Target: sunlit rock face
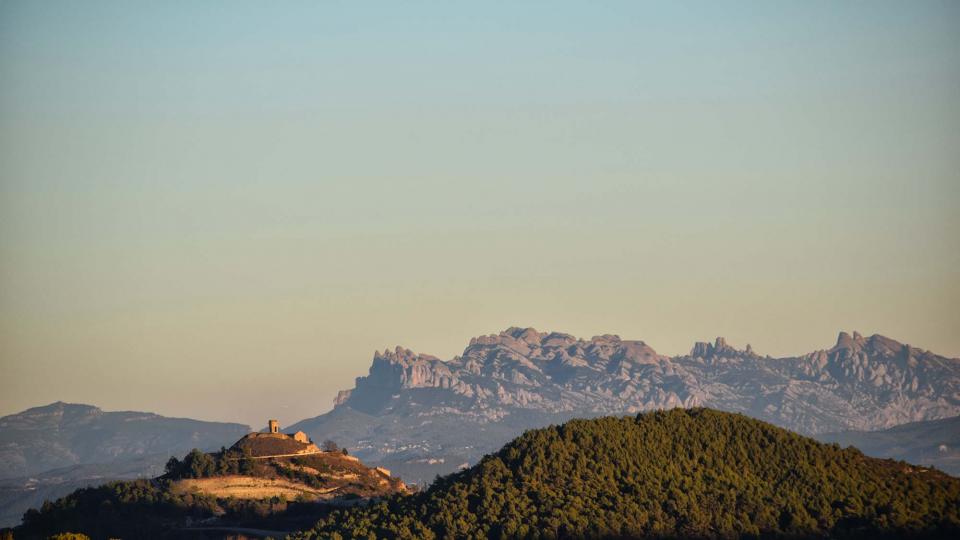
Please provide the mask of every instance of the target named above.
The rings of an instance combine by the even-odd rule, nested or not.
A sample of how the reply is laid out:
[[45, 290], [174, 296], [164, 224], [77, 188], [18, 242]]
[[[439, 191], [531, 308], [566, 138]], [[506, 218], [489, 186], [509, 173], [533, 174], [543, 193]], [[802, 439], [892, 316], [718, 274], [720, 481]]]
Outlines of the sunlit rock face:
[[[661, 355], [644, 342], [607, 335], [584, 339], [557, 332], [539, 332], [531, 328], [510, 328], [498, 334], [473, 338], [461, 355], [447, 361], [401, 348], [376, 353], [368, 375], [357, 379], [355, 388], [339, 393], [334, 412], [295, 425], [314, 437], [339, 436], [344, 444], [353, 444], [370, 459], [390, 459], [409, 454], [421, 459], [458, 449], [468, 458], [475, 458], [526, 429], [574, 417], [633, 413], [649, 409], [702, 406], [743, 413], [805, 434], [880, 429], [911, 421], [937, 419], [960, 414], [960, 360], [942, 357], [879, 335], [867, 337], [841, 332], [834, 346], [798, 357], [774, 358], [757, 354], [748, 344], [741, 350], [720, 339], [695, 344], [688, 355], [669, 357]], [[330, 421], [354, 411], [364, 415], [347, 428], [335, 427]]]

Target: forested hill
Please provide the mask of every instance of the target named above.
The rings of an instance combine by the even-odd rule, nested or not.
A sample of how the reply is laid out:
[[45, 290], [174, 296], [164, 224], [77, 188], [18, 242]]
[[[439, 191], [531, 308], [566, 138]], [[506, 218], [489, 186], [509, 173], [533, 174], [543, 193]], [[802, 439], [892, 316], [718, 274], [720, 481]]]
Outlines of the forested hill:
[[496, 538], [753, 537], [757, 535], [799, 537], [953, 537], [960, 532], [960, 480], [930, 469], [866, 457], [856, 449], [825, 444], [744, 416], [705, 409], [677, 409], [630, 416], [571, 421], [563, 425], [529, 431], [468, 470], [441, 479], [425, 492], [411, 497], [397, 497], [370, 507], [336, 511], [300, 538]]

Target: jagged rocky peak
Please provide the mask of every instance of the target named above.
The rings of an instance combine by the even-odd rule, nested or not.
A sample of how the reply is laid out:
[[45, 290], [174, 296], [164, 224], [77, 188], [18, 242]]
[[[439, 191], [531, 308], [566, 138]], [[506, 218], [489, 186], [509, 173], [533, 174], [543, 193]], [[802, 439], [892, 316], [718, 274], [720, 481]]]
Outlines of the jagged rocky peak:
[[909, 357], [910, 347], [893, 339], [878, 334], [874, 334], [866, 338], [858, 332], [854, 331], [852, 336], [842, 331], [838, 336], [836, 344], [830, 352], [839, 353], [843, 356], [852, 356], [858, 353], [862, 352], [869, 356], [876, 356], [891, 357], [905, 352]]
[[374, 351], [374, 363], [378, 361], [391, 363], [408, 364], [420, 361], [439, 361], [437, 357], [426, 354], [416, 353], [406, 348], [397, 345], [394, 350], [385, 349], [382, 353], [378, 351]]
[[696, 342], [690, 352], [690, 356], [693, 357], [705, 358], [705, 357], [709, 356], [712, 348], [710, 344], [706, 342]]
[[717, 337], [713, 344], [706, 342], [697, 342], [691, 350], [690, 356], [696, 358], [731, 357], [738, 357], [743, 356], [752, 357], [757, 356], [750, 344], [747, 344], [745, 350], [739, 350], [728, 344], [724, 337]]
[[884, 356], [893, 356], [901, 353], [905, 351], [909, 354], [910, 347], [897, 341], [878, 334], [874, 334], [869, 337], [867, 341], [867, 345], [872, 353]]
[[[318, 419], [310, 435], [321, 438], [336, 436], [354, 445], [366, 444], [366, 456], [406, 458], [408, 451], [424, 457], [463, 455], [475, 459], [494, 448], [497, 434], [561, 418], [607, 414], [631, 414], [644, 410], [702, 405], [740, 412], [805, 433], [879, 429], [906, 422], [960, 415], [960, 359], [950, 359], [876, 335], [865, 337], [857, 332], [839, 333], [837, 344], [802, 355], [777, 358], [757, 355], [750, 345], [734, 346], [722, 337], [696, 344], [687, 356], [663, 357], [641, 340], [626, 340], [611, 333], [584, 339], [560, 332], [540, 332], [531, 328], [515, 327], [473, 339], [462, 355], [446, 362], [402, 348], [377, 352], [369, 376], [359, 378], [354, 389], [341, 392], [336, 402], [341, 411], [355, 410], [376, 419], [366, 428], [333, 435]], [[489, 445], [472, 443], [480, 425], [486, 427]], [[434, 449], [426, 441], [442, 441], [443, 451]]]
[[594, 336], [585, 344], [584, 348], [588, 356], [593, 356], [601, 358], [608, 358], [620, 348], [621, 342], [620, 337], [616, 335], [607, 334], [599, 336]]
[[[442, 377], [450, 378], [450, 369], [443, 362], [433, 355], [416, 353], [403, 347], [398, 346], [393, 350], [375, 351], [373, 360], [368, 376], [357, 378], [357, 388], [365, 384], [380, 387], [406, 388], [439, 385]], [[344, 397], [339, 399], [347, 400], [349, 396]]]
[[629, 340], [625, 341], [620, 341], [620, 349], [623, 357], [637, 362], [650, 362], [658, 360], [662, 358], [654, 349], [641, 340]]
[[499, 334], [502, 336], [507, 336], [524, 342], [528, 344], [540, 346], [543, 338], [546, 334], [538, 332], [533, 328], [527, 328], [511, 327]]
[[514, 350], [523, 355], [529, 354], [532, 349], [536, 349], [541, 347], [541, 342], [546, 335], [538, 332], [532, 328], [511, 327], [499, 333], [472, 338], [464, 352], [465, 357], [474, 348], [506, 347]]
[[567, 347], [577, 343], [577, 338], [569, 334], [557, 332], [551, 332], [541, 339], [541, 345], [544, 347]]
[[838, 336], [834, 349], [853, 349], [862, 347], [865, 341], [862, 335], [858, 332], [854, 331], [852, 336], [845, 331], [841, 331]]
[[350, 389], [351, 390], [340, 390], [334, 400], [334, 406], [336, 407], [348, 402], [354, 390]]
[[583, 347], [583, 356], [592, 363], [605, 363], [609, 360], [638, 364], [654, 363], [664, 358], [642, 340], [622, 340], [619, 335], [605, 334], [592, 337], [590, 341], [585, 343], [577, 343]]

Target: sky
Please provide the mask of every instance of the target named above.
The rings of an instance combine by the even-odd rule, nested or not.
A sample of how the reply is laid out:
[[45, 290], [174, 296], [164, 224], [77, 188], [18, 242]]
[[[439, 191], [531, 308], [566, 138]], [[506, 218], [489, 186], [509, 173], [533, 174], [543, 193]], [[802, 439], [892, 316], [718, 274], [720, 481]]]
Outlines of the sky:
[[716, 336], [776, 357], [831, 347], [839, 330], [882, 334], [943, 355], [960, 358], [960, 2], [278, 2], [5, 1], [0, 2], [0, 415], [59, 400], [258, 426], [275, 417], [284, 425], [328, 411], [337, 392], [367, 372], [374, 351], [399, 345], [446, 359], [460, 353], [471, 338], [515, 326], [644, 340], [663, 354], [678, 354]]

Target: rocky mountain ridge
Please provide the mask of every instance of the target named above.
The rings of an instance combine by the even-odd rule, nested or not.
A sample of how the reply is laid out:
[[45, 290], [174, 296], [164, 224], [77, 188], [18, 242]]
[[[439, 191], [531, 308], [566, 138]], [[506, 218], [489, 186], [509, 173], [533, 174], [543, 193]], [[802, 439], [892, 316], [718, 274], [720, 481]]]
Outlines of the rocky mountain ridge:
[[960, 361], [941, 357], [876, 334], [869, 337], [841, 332], [834, 347], [798, 357], [776, 358], [758, 356], [749, 345], [740, 351], [719, 338], [713, 343], [697, 343], [688, 355], [673, 358], [660, 355], [643, 341], [624, 340], [614, 335], [596, 336], [587, 341], [562, 333], [539, 333], [532, 329], [511, 328], [499, 334], [472, 339], [462, 355], [447, 361], [401, 348], [375, 353], [369, 376], [357, 378], [357, 388], [340, 394], [337, 404], [369, 413], [381, 412], [398, 398], [396, 392], [418, 389], [438, 389], [473, 403], [470, 412], [493, 422], [513, 406], [550, 412], [629, 413], [651, 409], [706, 406], [737, 410], [807, 434], [852, 429], [868, 430], [885, 428], [906, 422], [960, 415]]
[[878, 430], [909, 422], [960, 415], [960, 360], [948, 358], [877, 335], [841, 332], [834, 346], [800, 356], [780, 358], [758, 355], [749, 345], [739, 350], [718, 337], [713, 343], [695, 343], [689, 354], [672, 357], [659, 354], [645, 342], [607, 334], [584, 340], [564, 333], [513, 327], [497, 334], [473, 338], [461, 355], [447, 361], [401, 348], [375, 353], [368, 375], [357, 379], [355, 388], [339, 393], [334, 411], [291, 427], [315, 436], [334, 437], [372, 460], [395, 460], [390, 467], [403, 471], [405, 463], [444, 459], [469, 461], [524, 430], [571, 418], [634, 413], [645, 410], [701, 406], [742, 413], [806, 434], [854, 430]]

